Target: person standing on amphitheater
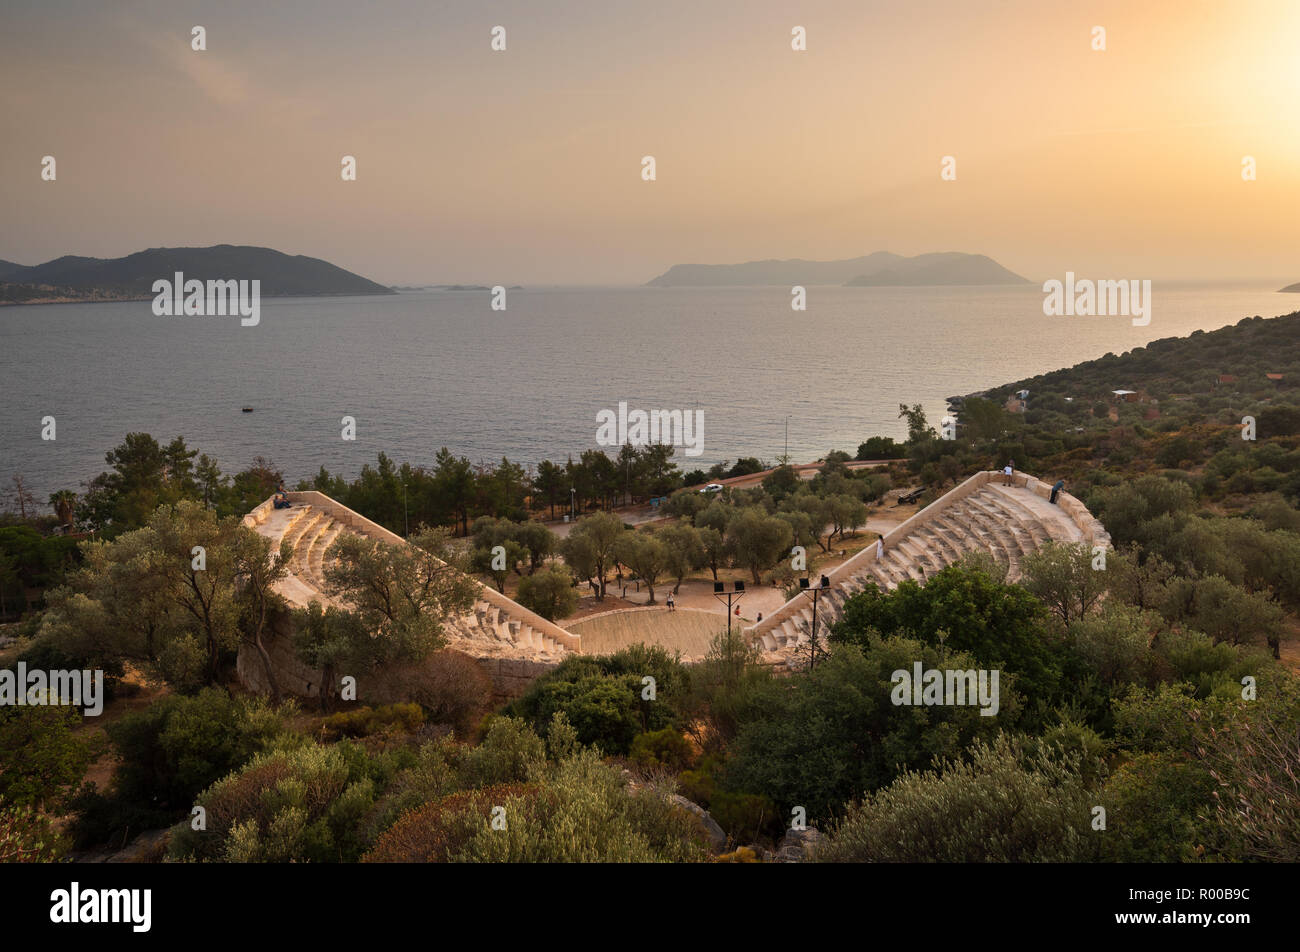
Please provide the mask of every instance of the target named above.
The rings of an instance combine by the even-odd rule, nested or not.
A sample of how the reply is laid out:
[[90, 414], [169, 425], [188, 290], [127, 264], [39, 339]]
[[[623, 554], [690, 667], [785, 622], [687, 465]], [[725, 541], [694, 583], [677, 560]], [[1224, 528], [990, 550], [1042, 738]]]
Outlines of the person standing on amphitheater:
[[1004, 478], [1004, 485], [1009, 487], [1013, 485], [1014, 460], [1009, 460], [1003, 470]]
[[875, 556], [877, 561], [882, 560], [884, 551], [883, 535], [879, 534], [875, 544]]

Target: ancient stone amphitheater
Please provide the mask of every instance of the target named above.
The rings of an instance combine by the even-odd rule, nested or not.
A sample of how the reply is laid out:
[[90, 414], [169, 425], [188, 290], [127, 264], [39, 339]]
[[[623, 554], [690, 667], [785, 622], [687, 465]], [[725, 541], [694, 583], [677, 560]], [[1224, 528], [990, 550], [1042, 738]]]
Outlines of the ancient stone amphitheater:
[[[1110, 548], [1110, 539], [1104, 528], [1074, 496], [1061, 492], [1054, 505], [1050, 500], [1050, 487], [1033, 477], [1018, 473], [1006, 487], [1001, 473], [981, 471], [904, 522], [884, 537], [884, 556], [878, 560], [872, 544], [829, 574], [830, 589], [818, 597], [818, 631], [824, 640], [826, 627], [839, 619], [848, 598], [870, 585], [890, 590], [907, 578], [920, 583], [973, 550], [987, 552], [1007, 568], [1009, 581], [1019, 579], [1021, 558], [1051, 540]], [[762, 648], [769, 662], [789, 661], [808, 642], [813, 620], [811, 595], [800, 594], [757, 624], [744, 631]]]
[[[475, 603], [465, 615], [443, 620], [448, 647], [477, 659], [502, 697], [518, 694], [526, 684], [571, 653], [580, 651], [582, 639], [486, 586], [480, 585]], [[288, 574], [275, 588], [292, 607], [305, 607], [314, 600], [326, 606], [341, 604], [328, 592], [324, 579], [329, 547], [342, 533], [349, 532], [390, 544], [405, 545], [405, 540], [320, 492], [288, 492], [291, 508], [276, 510], [269, 499], [244, 517], [244, 524], [270, 539], [276, 549], [285, 540], [293, 549]], [[319, 691], [319, 675], [294, 658], [284, 631], [270, 649], [278, 679], [292, 692], [314, 697]], [[267, 689], [257, 659], [243, 649], [238, 666], [242, 681], [253, 690]]]
[[[878, 561], [871, 545], [829, 574], [831, 589], [818, 601], [819, 631], [838, 618], [848, 597], [869, 585], [892, 588], [906, 578], [920, 582], [970, 551], [985, 551], [1007, 566], [1010, 579], [1019, 577], [1021, 557], [1050, 540], [1110, 546], [1106, 531], [1078, 500], [1062, 492], [1055, 505], [1047, 501], [1051, 490], [1032, 476], [1016, 475], [1013, 487], [1001, 486], [1002, 474], [980, 472], [895, 528], [885, 538], [885, 556]], [[462, 616], [443, 620], [449, 647], [475, 658], [488, 674], [500, 699], [519, 695], [531, 681], [583, 647], [582, 636], [550, 622], [489, 587], [480, 585], [474, 606]], [[286, 540], [293, 550], [287, 575], [276, 588], [291, 606], [305, 607], [312, 601], [338, 605], [323, 583], [329, 548], [342, 532], [350, 532], [391, 544], [406, 544], [400, 537], [319, 492], [289, 492], [292, 508], [276, 510], [269, 499], [243, 518], [244, 524], [270, 539], [276, 547]], [[812, 620], [812, 600], [801, 594], [745, 632], [762, 648], [769, 663], [790, 663], [800, 646], [807, 643]], [[638, 634], [633, 629], [667, 617], [662, 610], [633, 609], [587, 619], [598, 650], [614, 650], [634, 640], [664, 644], [664, 632]], [[281, 624], [268, 650], [281, 688], [305, 696], [318, 695], [320, 675], [297, 660], [289, 643], [287, 624]], [[239, 654], [240, 677], [251, 690], [264, 691], [268, 688], [259, 659], [246, 649]], [[687, 632], [692, 644], [665, 644], [698, 657], [703, 629], [725, 625], [722, 615], [710, 616]], [[676, 613], [671, 620], [687, 619], [687, 613]]]

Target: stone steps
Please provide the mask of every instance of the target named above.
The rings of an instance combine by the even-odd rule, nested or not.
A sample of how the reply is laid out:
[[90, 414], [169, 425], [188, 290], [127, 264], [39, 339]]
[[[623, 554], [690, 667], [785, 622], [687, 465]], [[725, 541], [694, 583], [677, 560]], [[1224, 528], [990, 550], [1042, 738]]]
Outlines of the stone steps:
[[313, 542], [312, 547], [308, 552], [307, 567], [308, 574], [323, 586], [325, 582], [325, 575], [326, 553], [335, 540], [341, 535], [344, 530], [342, 526], [332, 521]]
[[332, 524], [332, 520], [325, 517], [314, 521], [310, 527], [299, 536], [294, 549], [294, 563], [301, 570], [305, 572], [310, 564], [310, 552], [321, 536]]
[[1007, 512], [1015, 515], [1019, 523], [1029, 531], [1035, 542], [1035, 549], [1051, 541], [1052, 537], [1038, 515], [1027, 505], [1017, 497], [1012, 490], [1004, 491], [995, 491], [991, 497]]
[[[311, 506], [303, 506], [273, 512], [265, 524], [270, 531], [270, 535], [274, 546], [278, 548], [308, 514], [314, 512]], [[282, 512], [286, 513], [283, 522], [277, 525], [276, 518]]]
[[960, 547], [952, 542], [938, 526], [929, 524], [921, 527], [917, 534], [917, 538], [925, 543], [927, 549], [946, 566], [958, 561], [964, 553]]
[[961, 539], [962, 551], [987, 551], [996, 561], [1005, 566], [1011, 565], [1012, 555], [987, 526], [976, 520], [954, 512], [936, 518], [935, 522], [939, 527], [950, 531], [950, 537], [955, 536]]
[[[329, 596], [325, 580], [331, 545], [346, 531], [393, 544], [396, 540], [380, 528], [318, 493], [291, 494], [294, 504], [288, 509], [275, 510], [268, 501], [245, 517], [245, 525], [271, 540], [277, 548], [286, 541], [289, 545], [288, 575], [276, 588], [292, 604], [304, 607], [314, 600], [326, 605], [341, 605], [338, 599]], [[443, 619], [444, 632], [453, 643], [473, 653], [476, 648], [463, 642], [478, 643], [487, 655], [522, 657], [538, 660], [558, 660], [575, 650], [563, 634], [541, 627], [544, 623], [522, 608], [485, 590], [472, 607], [462, 615]]]
[[908, 557], [910, 563], [918, 566], [926, 576], [936, 573], [945, 567], [947, 563], [934, 555], [930, 547], [925, 544], [923, 536], [919, 532], [896, 544], [898, 551]]
[[1020, 557], [1033, 549], [1027, 546], [1025, 540], [1028, 535], [1024, 530], [1017, 526], [1007, 524], [1005, 513], [987, 502], [973, 496], [966, 500], [969, 506], [968, 510], [979, 522], [986, 532], [996, 538], [1008, 554], [1013, 569], [1018, 568]]
[[[848, 598], [870, 586], [890, 591], [906, 578], [921, 584], [972, 551], [985, 551], [1006, 568], [1008, 582], [1019, 579], [1022, 559], [1053, 540], [1076, 541], [1082, 531], [1100, 531], [1079, 523], [1089, 515], [1070, 508], [1064, 515], [1049, 507], [1030, 485], [1002, 486], [996, 474], [978, 474], [948, 497], [938, 500], [918, 517], [911, 532], [889, 544], [881, 560], [862, 555], [849, 575], [838, 580], [832, 591], [820, 597], [818, 624], [829, 626], [841, 617]], [[807, 639], [811, 624], [811, 607], [791, 601], [768, 621], [750, 631], [766, 651], [787, 650]]]
[[291, 527], [287, 529], [281, 537], [281, 541], [287, 541], [295, 552], [302, 537], [320, 522], [321, 518], [326, 518], [324, 513], [305, 507], [303, 512]]

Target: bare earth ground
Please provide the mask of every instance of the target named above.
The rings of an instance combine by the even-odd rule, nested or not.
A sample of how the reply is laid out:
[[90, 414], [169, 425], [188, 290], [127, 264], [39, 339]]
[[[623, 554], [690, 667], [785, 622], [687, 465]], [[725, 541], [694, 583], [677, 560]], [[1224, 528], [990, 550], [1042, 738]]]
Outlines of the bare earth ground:
[[145, 709], [157, 700], [170, 692], [166, 685], [148, 680], [138, 671], [128, 668], [124, 688], [112, 702], [106, 703], [101, 715], [84, 718], [74, 732], [80, 737], [104, 745], [104, 751], [89, 767], [83, 780], [95, 783], [101, 794], [108, 787], [118, 762], [107, 742], [106, 727], [129, 713]]
[[659, 645], [673, 652], [680, 652], [684, 661], [698, 660], [704, 657], [713, 638], [726, 629], [726, 613], [683, 608], [671, 612], [665, 607], [619, 610], [611, 614], [598, 616], [569, 626], [569, 630], [583, 637], [583, 654], [609, 654], [636, 644]]
[[[684, 660], [696, 660], [706, 654], [710, 640], [727, 627], [726, 600], [715, 597], [712, 574], [706, 571], [684, 579], [675, 597], [676, 613], [667, 611], [666, 599], [675, 582], [669, 579], [656, 585], [654, 606], [649, 603], [649, 592], [643, 583], [609, 581], [604, 601], [584, 593], [575, 612], [557, 623], [583, 638], [583, 654], [601, 654], [616, 651], [636, 643], [655, 644], [682, 653]], [[829, 572], [918, 511], [918, 506], [885, 505], [871, 510], [866, 524], [857, 534], [834, 541], [828, 554], [814, 546], [808, 553], [808, 576]], [[744, 627], [754, 624], [760, 614], [771, 614], [787, 601], [781, 589], [770, 585], [754, 586], [748, 572], [736, 569], [720, 570], [718, 580], [729, 584], [738, 580], [746, 581], [746, 591], [738, 601], [733, 599], [731, 623]], [[605, 617], [586, 621], [597, 614]], [[741, 614], [734, 614], [737, 604]]]

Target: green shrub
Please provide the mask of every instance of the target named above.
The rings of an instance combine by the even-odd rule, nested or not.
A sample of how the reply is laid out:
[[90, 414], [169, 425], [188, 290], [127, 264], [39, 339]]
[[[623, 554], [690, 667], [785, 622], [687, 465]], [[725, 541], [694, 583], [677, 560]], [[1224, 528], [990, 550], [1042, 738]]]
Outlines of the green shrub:
[[1066, 690], [1063, 679], [1069, 649], [1063, 637], [1057, 637], [1047, 626], [1046, 606], [1021, 586], [1004, 582], [967, 562], [948, 566], [930, 578], [924, 586], [907, 579], [887, 593], [871, 586], [847, 599], [842, 618], [832, 626], [831, 642], [865, 645], [875, 632], [887, 636], [905, 636], [922, 640], [925, 644], [968, 653], [978, 662], [974, 667], [995, 667], [1015, 674], [1022, 693], [1047, 704], [1061, 700]]
[[756, 715], [758, 701], [763, 695], [772, 679], [771, 669], [760, 663], [761, 649], [737, 630], [732, 632], [721, 632], [713, 639], [703, 660], [695, 665], [691, 673], [691, 696], [686, 706], [688, 723], [700, 726], [694, 731], [703, 749], [717, 753], [730, 744], [742, 724]]
[[463, 786], [478, 787], [531, 781], [546, 765], [546, 746], [525, 721], [510, 717], [496, 717], [491, 720], [481, 744], [465, 753], [460, 766], [460, 778]]
[[51, 818], [29, 806], [21, 806], [10, 803], [0, 797], [0, 863], [18, 863], [55, 862], [61, 857], [65, 845]]
[[206, 829], [195, 831], [187, 820], [174, 828], [169, 851], [173, 858], [201, 859], [230, 862], [354, 862], [369, 844], [362, 837], [363, 820], [374, 806], [376, 790], [383, 785], [377, 776], [392, 768], [391, 762], [374, 762], [360, 749], [346, 741], [334, 746], [309, 745], [261, 754], [240, 771], [217, 782], [196, 799], [206, 812]]
[[937, 770], [920, 773], [907, 771], [888, 787], [854, 805], [817, 854], [818, 861], [829, 862], [1073, 862], [1095, 857], [1102, 837], [1090, 830], [1091, 808], [1097, 799], [1073, 769], [1048, 757], [1026, 757], [1024, 751], [1003, 735], [989, 745], [978, 741], [971, 750], [971, 761], [947, 760]]
[[774, 680], [755, 707], [759, 713], [740, 728], [724, 771], [725, 789], [768, 796], [786, 817], [796, 805], [805, 808], [809, 821], [818, 823], [842, 810], [845, 803], [892, 782], [903, 768], [923, 769], [943, 758], [957, 757], [977, 737], [991, 738], [999, 728], [1018, 722], [1022, 708], [1018, 683], [1004, 670], [999, 679], [999, 709], [996, 717], [983, 716], [975, 704], [922, 706], [892, 704], [893, 671], [911, 672], [916, 661], [926, 668], [981, 669], [970, 654], [945, 651], [902, 637], [883, 639], [875, 636], [862, 648], [854, 644], [839, 645], [813, 670]]
[[461, 785], [458, 766], [465, 749], [448, 737], [422, 744], [417, 754], [415, 763], [397, 773], [378, 799], [374, 807], [364, 821], [361, 835], [364, 841], [373, 843], [404, 813], [446, 796], [458, 790]]
[[59, 807], [81, 779], [97, 751], [96, 747], [75, 735], [74, 730], [81, 725], [82, 715], [78, 710], [61, 706], [0, 706], [0, 796], [16, 807], [41, 806]]
[[292, 708], [276, 710], [262, 697], [233, 697], [221, 688], [207, 688], [192, 696], [166, 696], [143, 710], [125, 716], [105, 729], [121, 761], [115, 776], [116, 795], [129, 801], [150, 802], [162, 808], [189, 809], [197, 793], [249, 760], [285, 730], [284, 717]]
[[91, 788], [82, 791], [72, 805], [77, 815], [69, 831], [78, 847], [105, 842], [129, 830], [134, 832], [175, 821], [177, 813], [190, 810], [199, 792], [245, 764], [285, 733], [284, 718], [293, 707], [272, 708], [264, 698], [234, 698], [222, 689], [208, 688], [191, 697], [173, 695], [160, 699], [147, 708], [127, 715], [105, 728], [119, 760], [111, 789], [104, 795]]
[[405, 813], [385, 832], [378, 838], [375, 844], [360, 860], [365, 863], [423, 863], [446, 862], [461, 850], [476, 833], [480, 824], [489, 824], [493, 808], [509, 801], [517, 804], [538, 796], [539, 786], [513, 783], [496, 785], [450, 794]]
[[[563, 712], [581, 744], [598, 746], [606, 755], [627, 755], [637, 734], [678, 726], [682, 719], [680, 712], [688, 697], [689, 675], [680, 660], [659, 647], [637, 645], [612, 655], [595, 657], [579, 655], [567, 658], [557, 669], [534, 682], [507, 711], [527, 721], [539, 734], [548, 731], [554, 715]], [[646, 677], [654, 678], [654, 700], [646, 698]]]
[[617, 769], [601, 761], [596, 752], [587, 748], [554, 768], [538, 792], [503, 799], [505, 829], [495, 828], [482, 814], [462, 815], [457, 836], [468, 835], [450, 859], [461, 862], [678, 862], [701, 861], [707, 857], [707, 838], [700, 820], [653, 787], [630, 793]]
[[774, 803], [766, 796], [727, 789], [719, 782], [718, 775], [724, 772], [721, 763], [716, 757], [703, 757], [696, 769], [684, 771], [679, 779], [682, 794], [705, 808], [733, 842], [751, 842], [764, 835], [776, 835], [783, 825], [783, 819]]
[[419, 704], [407, 703], [373, 707], [365, 706], [328, 716], [322, 721], [321, 732], [324, 740], [331, 741], [346, 737], [355, 738], [381, 734], [392, 735], [409, 734], [418, 730], [424, 722], [424, 713]]
[[1140, 754], [1122, 765], [1107, 781], [1098, 801], [1107, 811], [1107, 829], [1102, 838], [1103, 859], [1112, 862], [1168, 863], [1194, 861], [1205, 852], [1206, 846], [1219, 838], [1217, 830], [1205, 820], [1198, 817], [1211, 801], [1215, 783], [1205, 768], [1179, 753], [1162, 752], [1154, 754]]
[[694, 752], [689, 742], [678, 730], [671, 728], [665, 728], [658, 731], [643, 733], [636, 736], [631, 745], [629, 759], [639, 767], [649, 770], [664, 769], [677, 773], [689, 767], [694, 758]]

